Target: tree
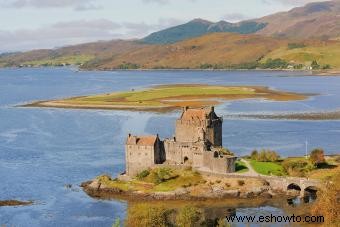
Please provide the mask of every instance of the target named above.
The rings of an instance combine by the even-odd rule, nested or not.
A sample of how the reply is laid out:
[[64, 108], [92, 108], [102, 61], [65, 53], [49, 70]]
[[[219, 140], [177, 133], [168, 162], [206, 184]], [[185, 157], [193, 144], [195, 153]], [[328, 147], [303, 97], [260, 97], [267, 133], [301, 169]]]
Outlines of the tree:
[[315, 165], [317, 167], [321, 164], [325, 163], [324, 150], [320, 148], [316, 149], [314, 149], [311, 153], [309, 158], [313, 165]]
[[320, 67], [320, 65], [316, 62], [318, 61], [314, 60], [313, 61], [311, 65], [312, 69], [319, 69]]

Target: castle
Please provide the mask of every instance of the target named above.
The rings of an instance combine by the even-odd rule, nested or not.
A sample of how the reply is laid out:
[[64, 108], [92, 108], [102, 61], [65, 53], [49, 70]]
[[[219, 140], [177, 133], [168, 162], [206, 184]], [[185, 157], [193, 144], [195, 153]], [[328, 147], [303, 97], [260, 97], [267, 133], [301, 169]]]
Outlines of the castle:
[[222, 125], [223, 121], [222, 117], [218, 117], [214, 111], [214, 107], [208, 108], [193, 109], [185, 107], [180, 117], [176, 122], [175, 136], [170, 139], [161, 140], [158, 135], [152, 136], [136, 136], [129, 134], [126, 143], [126, 175], [133, 176], [144, 170], [159, 164], [180, 165], [191, 166], [194, 168], [216, 173], [226, 173], [235, 172], [235, 162], [237, 158], [222, 147]]

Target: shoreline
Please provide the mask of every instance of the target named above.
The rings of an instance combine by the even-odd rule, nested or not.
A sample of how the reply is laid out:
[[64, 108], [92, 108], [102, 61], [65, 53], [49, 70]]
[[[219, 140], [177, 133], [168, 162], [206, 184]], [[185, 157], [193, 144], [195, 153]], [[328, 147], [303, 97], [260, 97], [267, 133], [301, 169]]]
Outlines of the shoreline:
[[71, 65], [69, 66], [43, 66], [21, 67], [0, 67], [0, 69], [23, 69], [28, 68], [26, 69], [51, 68], [67, 68], [76, 69], [76, 71], [82, 72], [86, 72], [86, 71], [90, 72], [94, 71], [105, 72], [112, 72], [137, 71], [135, 72], [142, 71], [140, 72], [147, 71], [202, 71], [214, 71], [219, 72], [219, 71], [223, 72], [223, 71], [227, 72], [234, 71], [241, 71], [272, 72], [270, 71], [277, 72], [301, 72], [306, 73], [306, 76], [310, 75], [311, 76], [340, 76], [340, 69], [320, 70], [315, 70], [293, 69], [210, 69], [188, 68], [184, 69], [178, 68], [154, 69], [150, 68], [150, 69], [146, 68], [134, 69], [110, 69], [112, 70], [104, 69], [98, 69], [82, 68], [76, 65]]
[[290, 198], [287, 194], [277, 191], [271, 190], [268, 186], [260, 187], [256, 189], [254, 188], [250, 190], [242, 191], [239, 189], [224, 190], [220, 189], [213, 189], [209, 192], [203, 190], [204, 192], [198, 195], [194, 195], [190, 194], [190, 189], [184, 188], [178, 188], [172, 191], [162, 192], [153, 192], [131, 191], [124, 191], [118, 188], [109, 188], [99, 183], [95, 180], [82, 182], [81, 186], [86, 194], [93, 198], [110, 200], [115, 199], [125, 200], [130, 202], [137, 201], [206, 201], [210, 200], [231, 199], [244, 200], [261, 198], [266, 199], [279, 198], [283, 196]]

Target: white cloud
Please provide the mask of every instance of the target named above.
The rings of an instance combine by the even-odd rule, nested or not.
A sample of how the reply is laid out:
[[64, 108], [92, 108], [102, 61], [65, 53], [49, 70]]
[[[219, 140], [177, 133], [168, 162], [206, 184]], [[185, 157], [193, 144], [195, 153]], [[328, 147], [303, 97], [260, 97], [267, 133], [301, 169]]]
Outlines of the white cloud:
[[155, 24], [148, 24], [143, 22], [137, 23], [126, 22], [116, 23], [106, 19], [92, 20], [89, 21], [85, 20], [81, 20], [65, 22], [61, 22], [48, 26], [44, 26], [37, 29], [21, 29], [12, 31], [4, 30], [0, 30], [0, 48], [1, 46], [0, 52], [20, 51], [34, 49], [52, 48], [57, 47], [101, 40], [107, 40], [127, 38], [142, 38], [151, 32], [181, 23], [181, 21], [169, 18], [170, 19], [161, 19]]
[[23, 8], [27, 7], [38, 8], [65, 8], [70, 7], [75, 9], [76, 10], [85, 10], [96, 9], [100, 8], [95, 2], [95, 0], [3, 0], [0, 4], [1, 6], [11, 8]]

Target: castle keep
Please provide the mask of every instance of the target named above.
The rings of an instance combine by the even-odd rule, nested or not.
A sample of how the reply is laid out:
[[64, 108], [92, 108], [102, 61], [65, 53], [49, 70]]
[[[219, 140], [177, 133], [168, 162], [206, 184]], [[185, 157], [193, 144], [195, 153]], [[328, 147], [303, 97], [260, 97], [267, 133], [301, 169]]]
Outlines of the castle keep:
[[175, 136], [170, 139], [160, 140], [159, 136], [134, 136], [129, 134], [126, 143], [126, 174], [130, 176], [134, 176], [138, 173], [148, 168], [158, 164], [181, 165], [191, 166], [194, 168], [216, 173], [227, 173], [235, 171], [235, 165], [236, 157], [226, 151], [222, 146], [222, 127], [223, 119], [217, 116], [213, 107], [208, 109], [204, 108], [196, 109], [187, 108], [184, 108], [180, 118], [176, 122]]

